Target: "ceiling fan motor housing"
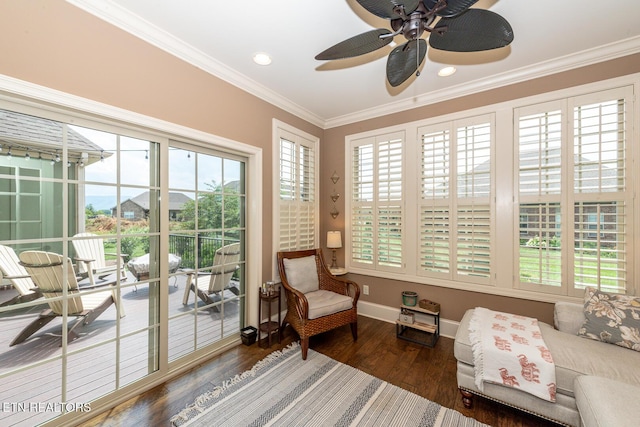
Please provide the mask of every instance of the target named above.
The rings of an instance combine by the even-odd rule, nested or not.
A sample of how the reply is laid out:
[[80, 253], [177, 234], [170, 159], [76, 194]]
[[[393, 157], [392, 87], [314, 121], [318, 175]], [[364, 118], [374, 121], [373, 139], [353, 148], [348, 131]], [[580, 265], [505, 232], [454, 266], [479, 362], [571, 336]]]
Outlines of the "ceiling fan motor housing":
[[404, 36], [407, 40], [415, 40], [421, 37], [423, 33], [435, 19], [435, 15], [431, 14], [428, 14], [422, 2], [421, 2], [415, 11], [414, 11], [409, 15], [405, 17], [391, 20], [390, 25], [395, 32], [401, 31]]

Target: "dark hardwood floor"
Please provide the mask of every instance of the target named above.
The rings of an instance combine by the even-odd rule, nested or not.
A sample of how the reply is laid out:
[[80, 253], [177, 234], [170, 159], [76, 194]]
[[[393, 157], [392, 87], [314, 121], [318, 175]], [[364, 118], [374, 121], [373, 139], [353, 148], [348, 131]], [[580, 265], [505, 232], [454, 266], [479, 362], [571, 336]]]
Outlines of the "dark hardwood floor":
[[[452, 408], [466, 415], [496, 427], [551, 427], [555, 424], [505, 406], [478, 397], [474, 398], [474, 407], [469, 410], [464, 408], [456, 383], [456, 361], [453, 354], [453, 340], [441, 336], [434, 348], [428, 348], [395, 338], [395, 324], [359, 316], [358, 341], [353, 343], [349, 327], [345, 327], [311, 338], [310, 348], [447, 407]], [[199, 395], [237, 374], [249, 369], [272, 351], [282, 348], [298, 338], [295, 332], [287, 326], [281, 344], [276, 344], [267, 349], [259, 347], [257, 343], [250, 346], [240, 345], [176, 378], [93, 418], [82, 426], [168, 426], [170, 418], [192, 402]]]

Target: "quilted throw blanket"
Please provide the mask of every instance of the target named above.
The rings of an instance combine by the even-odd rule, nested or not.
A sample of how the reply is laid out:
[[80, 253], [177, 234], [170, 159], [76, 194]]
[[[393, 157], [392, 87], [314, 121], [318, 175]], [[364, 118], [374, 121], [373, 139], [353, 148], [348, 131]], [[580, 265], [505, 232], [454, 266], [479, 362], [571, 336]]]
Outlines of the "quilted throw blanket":
[[555, 366], [550, 353], [545, 344], [540, 331], [537, 319], [506, 313], [498, 312], [479, 307], [475, 309], [471, 319], [469, 328], [474, 360], [476, 385], [482, 392], [484, 382], [496, 383], [519, 389], [545, 400], [555, 403], [556, 395], [556, 389]]

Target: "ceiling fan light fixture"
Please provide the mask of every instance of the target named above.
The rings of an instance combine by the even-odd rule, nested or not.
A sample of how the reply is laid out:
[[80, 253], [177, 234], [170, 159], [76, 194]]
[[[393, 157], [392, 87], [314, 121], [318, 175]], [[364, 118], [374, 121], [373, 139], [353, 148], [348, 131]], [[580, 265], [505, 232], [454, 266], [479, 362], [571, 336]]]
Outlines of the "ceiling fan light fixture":
[[270, 56], [266, 53], [262, 52], [258, 52], [253, 55], [253, 60], [256, 64], [265, 66], [271, 64], [272, 60]]
[[438, 71], [438, 76], [443, 77], [447, 77], [453, 75], [457, 70], [455, 67], [451, 66], [447, 66], [442, 68]]
[[[400, 85], [412, 75], [420, 76], [420, 65], [424, 59], [427, 47], [450, 52], [475, 52], [501, 48], [509, 45], [514, 40], [513, 31], [508, 21], [499, 14], [483, 9], [475, 9], [469, 8], [479, 0], [355, 0], [369, 12], [388, 21], [393, 32], [385, 28], [374, 29], [349, 38], [332, 46], [314, 57], [318, 60], [332, 60], [348, 58], [366, 54], [391, 44], [391, 39], [401, 35], [408, 41], [402, 45], [393, 47], [387, 59], [387, 81], [393, 87]], [[448, 67], [438, 75], [447, 76], [455, 72], [455, 67]], [[421, 36], [426, 32], [430, 33], [428, 44]]]

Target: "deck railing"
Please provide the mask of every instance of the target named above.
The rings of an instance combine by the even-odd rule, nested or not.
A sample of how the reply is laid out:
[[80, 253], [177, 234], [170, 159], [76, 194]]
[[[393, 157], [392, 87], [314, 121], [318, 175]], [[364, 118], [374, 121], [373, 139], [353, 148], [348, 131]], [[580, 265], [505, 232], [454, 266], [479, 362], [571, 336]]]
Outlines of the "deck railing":
[[196, 268], [196, 254], [197, 256], [197, 268], [203, 268], [210, 267], [213, 263], [216, 250], [223, 246], [223, 244], [229, 244], [239, 241], [225, 237], [224, 241], [221, 237], [212, 237], [196, 235], [169, 234], [169, 252], [180, 256], [182, 259], [180, 266], [182, 268]]

